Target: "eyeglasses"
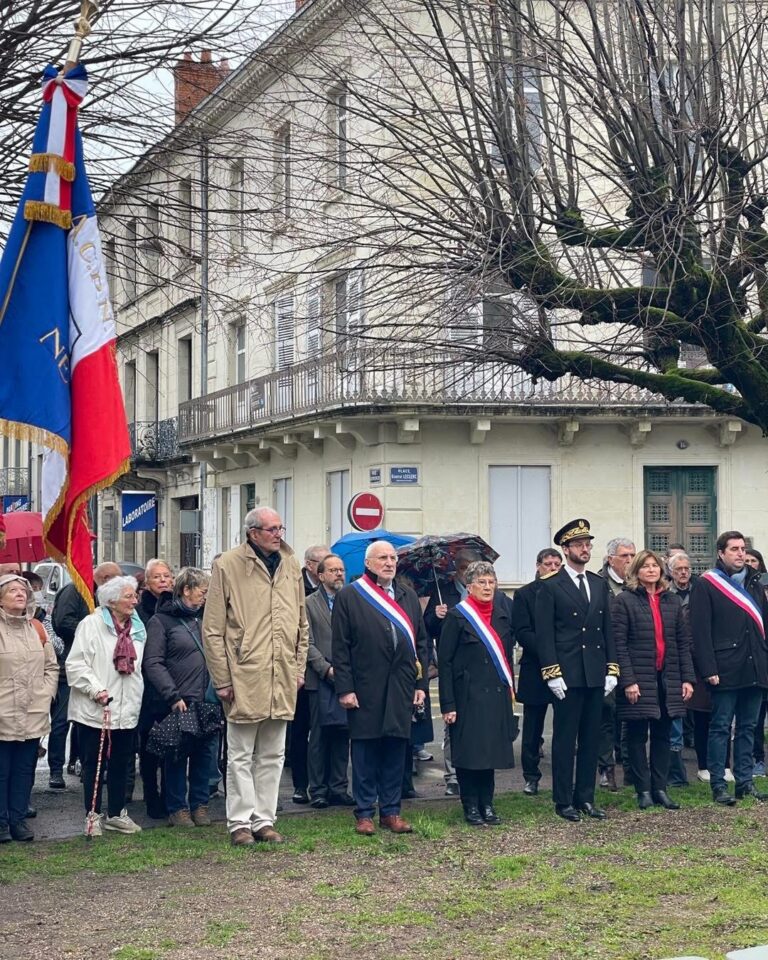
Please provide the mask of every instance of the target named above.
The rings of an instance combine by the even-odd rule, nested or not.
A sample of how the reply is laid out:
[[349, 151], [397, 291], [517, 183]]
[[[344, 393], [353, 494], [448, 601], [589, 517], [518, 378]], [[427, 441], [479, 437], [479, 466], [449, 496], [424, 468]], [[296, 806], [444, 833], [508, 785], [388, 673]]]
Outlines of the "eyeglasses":
[[473, 581], [472, 580], [473, 584], [483, 587], [496, 587], [496, 580], [488, 579], [477, 579]]
[[261, 530], [269, 534], [275, 535], [276, 534], [281, 534], [286, 531], [286, 527], [283, 525], [280, 526], [266, 527], [257, 526], [252, 528], [253, 529]]

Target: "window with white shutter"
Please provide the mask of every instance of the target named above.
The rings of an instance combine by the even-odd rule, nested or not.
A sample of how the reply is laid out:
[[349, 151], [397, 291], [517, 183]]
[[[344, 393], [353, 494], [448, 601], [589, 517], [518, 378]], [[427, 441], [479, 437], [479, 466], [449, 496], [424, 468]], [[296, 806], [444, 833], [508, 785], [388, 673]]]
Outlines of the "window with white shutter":
[[350, 398], [358, 394], [361, 387], [362, 379], [361, 344], [357, 339], [364, 325], [363, 284], [361, 271], [350, 271], [335, 281], [335, 324], [337, 339], [337, 355], [339, 367], [341, 395], [345, 398]]
[[319, 361], [322, 345], [321, 317], [322, 303], [321, 288], [316, 288], [309, 291], [307, 299], [307, 320], [305, 350], [307, 360], [317, 360], [316, 364], [308, 367], [306, 384], [307, 394], [306, 399], [308, 404], [316, 405], [319, 395]]
[[[275, 303], [275, 335], [276, 339], [275, 360], [275, 366], [278, 371], [287, 370], [293, 366], [295, 358], [295, 324], [294, 299], [292, 294], [279, 298]], [[279, 378], [278, 385], [277, 407], [279, 412], [291, 412], [293, 401], [292, 374]]]

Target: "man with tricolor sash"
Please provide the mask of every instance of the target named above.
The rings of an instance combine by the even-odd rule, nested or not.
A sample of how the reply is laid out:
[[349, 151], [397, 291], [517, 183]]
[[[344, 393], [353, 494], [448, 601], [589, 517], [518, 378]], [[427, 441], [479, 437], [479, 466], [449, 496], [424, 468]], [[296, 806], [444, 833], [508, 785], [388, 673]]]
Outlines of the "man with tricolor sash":
[[356, 822], [356, 832], [371, 836], [375, 831], [373, 816], [378, 802], [380, 826], [396, 833], [408, 833], [413, 829], [400, 815], [403, 771], [409, 749], [413, 709], [423, 704], [428, 686], [427, 672], [429, 655], [427, 638], [418, 598], [410, 588], [394, 582], [398, 558], [394, 549], [386, 540], [369, 544], [365, 556], [365, 574], [340, 591], [334, 603], [332, 617], [332, 658], [336, 691], [341, 704], [348, 712]]
[[[718, 804], [732, 806], [739, 799], [750, 796], [758, 800], [768, 800], [768, 795], [756, 792], [753, 780], [753, 748], [756, 724], [763, 694], [768, 685], [768, 649], [766, 645], [766, 624], [768, 608], [758, 572], [746, 564], [746, 542], [739, 531], [726, 531], [717, 538], [717, 561], [715, 567], [700, 576], [692, 589], [689, 606], [696, 671], [708, 685], [712, 704], [707, 750], [707, 762], [713, 799]], [[735, 798], [729, 794], [725, 778], [727, 747], [735, 719], [732, 767], [735, 779]]]

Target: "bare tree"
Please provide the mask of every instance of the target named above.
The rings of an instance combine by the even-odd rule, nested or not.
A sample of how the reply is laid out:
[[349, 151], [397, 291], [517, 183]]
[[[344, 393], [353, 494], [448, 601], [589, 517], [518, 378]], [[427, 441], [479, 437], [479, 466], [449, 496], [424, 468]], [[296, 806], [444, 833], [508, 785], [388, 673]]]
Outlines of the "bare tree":
[[[217, 58], [242, 59], [261, 32], [278, 4], [252, 0], [188, 0], [184, 4], [167, 0], [102, 0], [93, 18], [93, 31], [83, 47], [83, 59], [90, 73], [90, 90], [79, 119], [86, 144], [93, 193], [98, 196], [174, 124], [173, 99], [169, 92], [169, 71], [187, 50], [205, 47]], [[12, 217], [25, 176], [33, 131], [40, 112], [40, 77], [46, 63], [62, 65], [80, 8], [80, 0], [11, 0], [0, 5], [0, 208], [5, 221]]]
[[[517, 367], [536, 379], [606, 381], [665, 399], [697, 403], [768, 429], [768, 234], [764, 222], [768, 199], [768, 4], [763, 0], [416, 0], [396, 3], [349, 5], [331, 42], [318, 43], [282, 65], [298, 119], [293, 144], [295, 196], [314, 198], [285, 226], [282, 243], [320, 259], [332, 249], [354, 249], [365, 275], [367, 324], [346, 334], [381, 344], [382, 340], [414, 345], [420, 364], [438, 347], [460, 364], [497, 360]], [[274, 212], [265, 192], [250, 207], [262, 221]], [[344, 127], [338, 122], [339, 94], [343, 95]]]

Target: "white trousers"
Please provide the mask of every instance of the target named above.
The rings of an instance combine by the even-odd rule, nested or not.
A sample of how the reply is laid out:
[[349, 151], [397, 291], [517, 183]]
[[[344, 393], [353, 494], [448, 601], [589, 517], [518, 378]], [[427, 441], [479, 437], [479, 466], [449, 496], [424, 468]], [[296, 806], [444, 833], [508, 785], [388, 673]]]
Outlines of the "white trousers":
[[271, 826], [275, 823], [281, 775], [284, 763], [286, 730], [287, 721], [267, 719], [251, 723], [227, 723], [227, 795], [226, 802], [227, 824], [229, 833], [241, 828], [251, 829], [255, 832], [265, 826]]

